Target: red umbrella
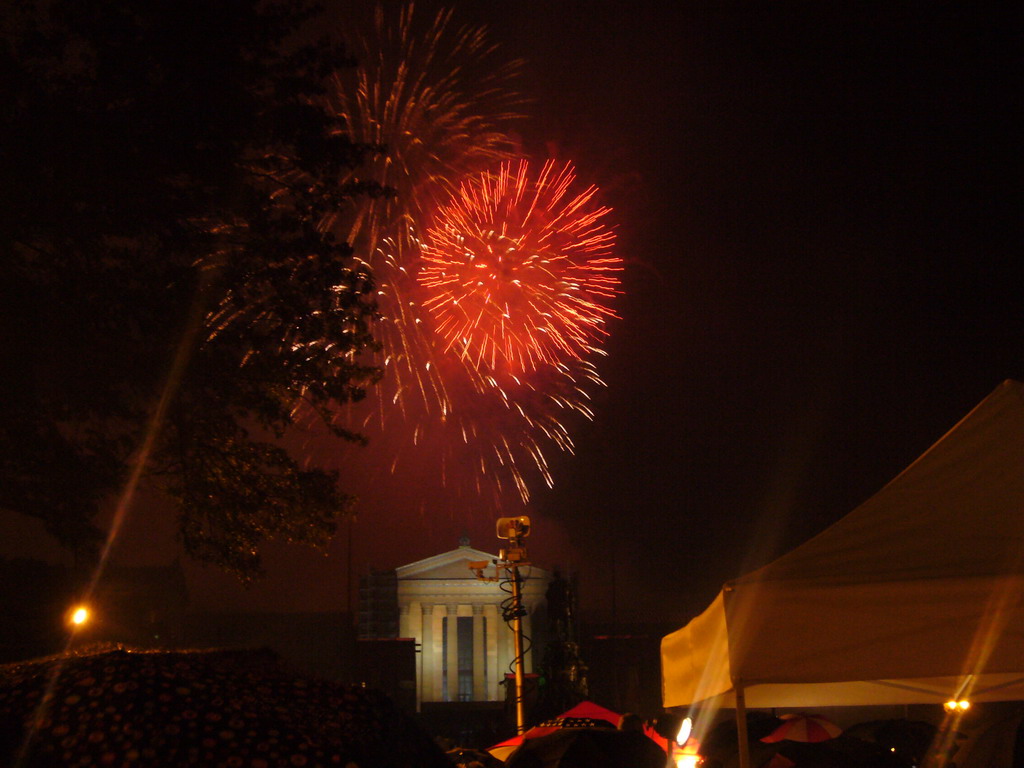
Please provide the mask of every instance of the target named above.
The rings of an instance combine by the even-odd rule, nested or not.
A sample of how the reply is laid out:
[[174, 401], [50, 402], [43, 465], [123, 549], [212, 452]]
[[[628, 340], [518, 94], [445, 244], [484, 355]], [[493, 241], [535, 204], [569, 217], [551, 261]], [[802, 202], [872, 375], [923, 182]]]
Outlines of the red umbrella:
[[566, 728], [538, 737], [526, 739], [506, 760], [507, 768], [664, 768], [666, 761], [666, 753], [640, 731], [621, 731], [614, 728], [594, 728]]
[[842, 729], [834, 723], [820, 715], [798, 714], [785, 714], [780, 717], [784, 722], [771, 733], [759, 740], [766, 743], [773, 743], [785, 740], [812, 743], [822, 742], [834, 738], [842, 733]]
[[[505, 760], [526, 739], [535, 738], [556, 732], [561, 729], [582, 728], [614, 728], [620, 720], [620, 714], [589, 701], [583, 701], [560, 715], [516, 736], [489, 747], [487, 751], [498, 759]], [[656, 733], [654, 729], [644, 725], [644, 733], [660, 747], [663, 751], [667, 751], [667, 740]]]
[[489, 753], [504, 762], [524, 741], [548, 735], [563, 730], [578, 730], [587, 729], [616, 730], [612, 722], [602, 719], [586, 717], [570, 717], [560, 716], [543, 722], [522, 734], [488, 748]]

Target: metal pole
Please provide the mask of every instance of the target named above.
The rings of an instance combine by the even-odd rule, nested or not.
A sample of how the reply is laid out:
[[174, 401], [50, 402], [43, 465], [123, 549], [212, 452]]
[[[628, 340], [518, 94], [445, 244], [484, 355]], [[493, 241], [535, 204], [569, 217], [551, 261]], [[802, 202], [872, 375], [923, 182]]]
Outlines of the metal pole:
[[738, 740], [739, 754], [739, 768], [750, 768], [750, 758], [747, 725], [745, 695], [743, 687], [740, 683], [734, 681], [734, 686], [736, 702], [736, 709], [735, 714]]
[[511, 565], [512, 579], [513, 618], [515, 681], [515, 691], [517, 734], [523, 734], [526, 729], [524, 699], [523, 693], [524, 669], [522, 627], [522, 602], [521, 585], [519, 571], [517, 566]]

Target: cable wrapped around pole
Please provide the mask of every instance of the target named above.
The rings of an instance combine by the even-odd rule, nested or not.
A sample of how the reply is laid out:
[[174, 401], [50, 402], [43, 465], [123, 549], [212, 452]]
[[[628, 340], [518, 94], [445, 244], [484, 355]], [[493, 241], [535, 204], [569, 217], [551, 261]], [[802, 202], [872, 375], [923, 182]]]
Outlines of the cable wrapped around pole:
[[515, 693], [517, 728], [517, 734], [522, 734], [526, 731], [523, 686], [524, 688], [524, 658], [522, 628], [522, 596], [521, 581], [518, 567], [514, 565], [510, 568], [512, 572], [513, 608], [513, 625], [515, 661]]

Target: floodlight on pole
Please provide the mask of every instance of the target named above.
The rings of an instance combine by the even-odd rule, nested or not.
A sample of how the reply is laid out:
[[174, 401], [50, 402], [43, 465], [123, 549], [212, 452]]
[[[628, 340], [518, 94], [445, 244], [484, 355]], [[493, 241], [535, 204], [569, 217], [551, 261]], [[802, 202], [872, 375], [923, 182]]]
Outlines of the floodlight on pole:
[[[507, 579], [511, 586], [511, 606], [506, 615], [506, 621], [510, 621], [514, 640], [514, 661], [517, 734], [521, 734], [526, 731], [524, 692], [524, 662], [522, 617], [526, 612], [522, 605], [522, 579], [518, 568], [530, 565], [522, 540], [530, 534], [530, 520], [527, 515], [510, 518], [499, 518], [496, 526], [497, 538], [509, 540], [508, 546], [499, 550], [499, 557], [491, 561], [496, 567], [496, 571], [505, 570]], [[489, 577], [484, 575], [484, 570], [489, 564], [485, 561], [469, 562], [469, 567], [479, 579], [486, 581], [500, 581], [499, 576]]]
[[687, 743], [692, 732], [692, 718], [689, 717], [685, 717], [681, 720], [679, 729], [675, 737], [675, 743], [681, 747]]

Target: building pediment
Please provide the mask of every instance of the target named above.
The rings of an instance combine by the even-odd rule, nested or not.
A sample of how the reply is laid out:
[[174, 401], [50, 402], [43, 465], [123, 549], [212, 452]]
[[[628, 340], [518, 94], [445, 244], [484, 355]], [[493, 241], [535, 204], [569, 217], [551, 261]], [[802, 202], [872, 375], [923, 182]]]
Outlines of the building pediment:
[[[396, 568], [398, 581], [411, 580], [476, 580], [476, 575], [469, 569], [469, 563], [485, 561], [487, 565], [486, 575], [495, 576], [495, 570], [492, 561], [498, 556], [466, 545], [453, 550]], [[547, 570], [531, 565], [523, 571], [524, 581], [546, 582], [550, 576]]]
[[436, 579], [441, 580], [466, 579], [475, 579], [475, 575], [469, 568], [469, 563], [474, 562], [486, 561], [489, 565], [496, 555], [467, 546], [460, 546], [459, 548], [396, 568], [397, 577], [400, 581], [409, 579], [424, 580]]

